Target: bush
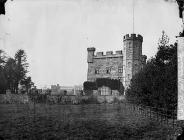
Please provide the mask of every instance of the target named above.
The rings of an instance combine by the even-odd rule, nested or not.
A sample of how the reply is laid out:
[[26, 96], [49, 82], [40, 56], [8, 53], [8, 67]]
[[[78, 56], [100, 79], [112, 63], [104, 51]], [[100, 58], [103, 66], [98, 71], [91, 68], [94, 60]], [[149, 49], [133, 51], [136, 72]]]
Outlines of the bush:
[[47, 97], [47, 95], [45, 94], [41, 94], [37, 92], [39, 91], [35, 90], [31, 90], [28, 94], [28, 95], [31, 100], [32, 101], [38, 103], [46, 103]]
[[94, 82], [86, 81], [83, 83], [84, 91], [87, 90], [96, 90], [97, 88], [96, 83]]
[[100, 87], [105, 86], [111, 88], [111, 90], [117, 90], [121, 91], [122, 94], [124, 90], [124, 87], [122, 83], [121, 84], [120, 80], [115, 79], [103, 78], [99, 78], [94, 82], [92, 82], [88, 81], [84, 82], [83, 86], [84, 88], [84, 90], [96, 90]]

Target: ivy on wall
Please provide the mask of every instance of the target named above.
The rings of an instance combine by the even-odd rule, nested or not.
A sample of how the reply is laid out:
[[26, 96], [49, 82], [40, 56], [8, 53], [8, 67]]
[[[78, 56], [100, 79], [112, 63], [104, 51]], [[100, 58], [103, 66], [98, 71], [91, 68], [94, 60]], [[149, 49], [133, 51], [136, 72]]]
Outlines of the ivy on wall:
[[86, 81], [83, 83], [84, 90], [96, 90], [100, 87], [105, 86], [111, 88], [111, 90], [118, 90], [122, 92], [124, 91], [124, 89], [123, 84], [119, 81], [121, 80], [114, 79], [104, 78], [100, 78], [98, 79], [94, 82]]

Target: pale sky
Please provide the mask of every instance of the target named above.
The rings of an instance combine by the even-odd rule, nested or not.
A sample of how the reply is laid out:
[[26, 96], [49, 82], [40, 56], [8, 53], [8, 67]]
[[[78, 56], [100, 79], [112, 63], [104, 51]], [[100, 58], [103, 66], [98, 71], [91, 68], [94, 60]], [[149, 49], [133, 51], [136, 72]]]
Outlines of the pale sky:
[[[115, 52], [117, 50], [122, 50], [123, 44], [123, 35], [133, 33], [132, 18], [132, 0], [15, 0], [6, 2], [6, 10], [7, 12], [5, 16], [1, 15], [0, 18], [0, 48], [6, 51], [9, 56], [13, 56], [18, 49], [24, 49], [27, 54], [29, 66], [29, 74], [38, 87], [42, 87], [57, 83], [63, 86], [69, 86], [83, 84], [83, 82], [87, 80], [87, 47], [95, 47], [97, 51], [102, 51], [104, 52], [112, 50]], [[176, 37], [182, 28], [182, 25], [181, 19], [179, 19], [177, 3], [171, 3], [160, 0], [135, 0], [135, 28], [134, 33], [143, 35], [143, 53], [149, 57], [154, 56], [157, 50], [157, 44], [163, 29], [166, 33], [170, 38], [170, 44], [176, 41]]]

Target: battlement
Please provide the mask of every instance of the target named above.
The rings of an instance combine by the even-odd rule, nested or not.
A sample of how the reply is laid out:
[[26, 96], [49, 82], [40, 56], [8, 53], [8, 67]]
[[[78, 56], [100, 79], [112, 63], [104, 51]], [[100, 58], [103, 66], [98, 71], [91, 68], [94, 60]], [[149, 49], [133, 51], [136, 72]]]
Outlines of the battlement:
[[116, 51], [116, 54], [122, 54], [122, 52], [123, 51], [120, 50]]
[[123, 41], [130, 40], [140, 40], [142, 42], [143, 41], [143, 37], [142, 36], [138, 34], [139, 35], [133, 34], [127, 34], [123, 37]]
[[[99, 58], [112, 57], [118, 57], [123, 55], [121, 54], [123, 54], [121, 50], [117, 50], [119, 51], [116, 51], [114, 54], [113, 51], [107, 51], [106, 54], [103, 52], [97, 52], [95, 56], [95, 58]], [[105, 54], [105, 55], [104, 56], [104, 54]]]
[[96, 56], [103, 56], [103, 52], [98, 52], [97, 51]]
[[113, 55], [113, 51], [108, 51], [107, 50], [106, 55]]
[[93, 51], [97, 50], [93, 47], [89, 47], [91, 48], [87, 48], [87, 51]]

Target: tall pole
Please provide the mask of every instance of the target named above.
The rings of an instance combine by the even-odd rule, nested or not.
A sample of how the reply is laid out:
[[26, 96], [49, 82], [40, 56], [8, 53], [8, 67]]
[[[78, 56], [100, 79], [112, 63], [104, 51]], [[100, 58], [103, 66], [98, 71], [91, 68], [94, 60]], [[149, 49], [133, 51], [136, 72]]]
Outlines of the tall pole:
[[133, 14], [133, 18], [132, 16], [133, 20], [132, 18], [133, 24], [133, 26], [132, 24], [133, 28], [133, 35], [134, 33], [134, 19], [135, 21], [134, 16], [135, 6], [135, 2], [136, 1], [132, 0], [132, 8], [133, 12], [132, 10]]

